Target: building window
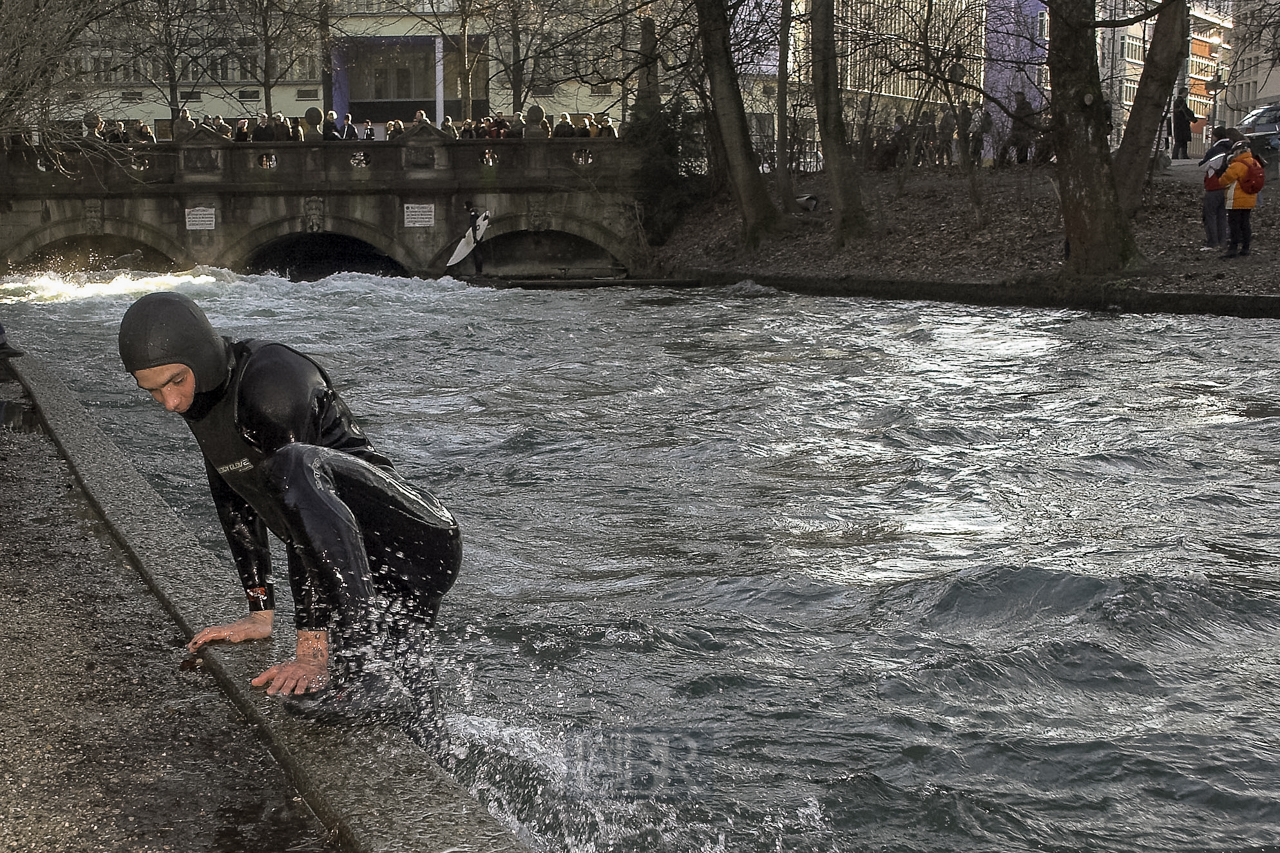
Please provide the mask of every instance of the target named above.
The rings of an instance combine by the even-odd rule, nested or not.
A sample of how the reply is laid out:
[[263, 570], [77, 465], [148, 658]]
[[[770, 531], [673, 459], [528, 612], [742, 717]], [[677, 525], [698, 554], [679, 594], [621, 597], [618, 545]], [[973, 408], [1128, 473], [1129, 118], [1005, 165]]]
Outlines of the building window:
[[298, 101], [314, 101], [319, 100], [319, 89], [298, 89], [296, 96]]
[[556, 90], [556, 85], [535, 85], [531, 87], [531, 93], [533, 97], [549, 98], [555, 96]]
[[1147, 46], [1143, 39], [1129, 35], [1122, 36], [1123, 44], [1123, 54], [1125, 59], [1130, 62], [1141, 64], [1145, 62]]
[[240, 89], [237, 96], [240, 101], [258, 101], [261, 97], [260, 90], [256, 89]]
[[611, 83], [604, 83], [602, 84], [592, 84], [590, 90], [592, 95], [603, 96], [611, 95], [613, 92], [613, 88]]

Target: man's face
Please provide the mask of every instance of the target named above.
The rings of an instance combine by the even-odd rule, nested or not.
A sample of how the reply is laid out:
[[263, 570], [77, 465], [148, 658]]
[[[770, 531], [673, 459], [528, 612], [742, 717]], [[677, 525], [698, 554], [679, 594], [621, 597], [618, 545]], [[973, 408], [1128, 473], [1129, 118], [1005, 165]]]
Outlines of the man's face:
[[183, 364], [169, 364], [137, 371], [133, 374], [138, 386], [150, 393], [152, 397], [168, 411], [181, 414], [188, 410], [194, 400], [195, 386], [195, 378], [191, 369]]

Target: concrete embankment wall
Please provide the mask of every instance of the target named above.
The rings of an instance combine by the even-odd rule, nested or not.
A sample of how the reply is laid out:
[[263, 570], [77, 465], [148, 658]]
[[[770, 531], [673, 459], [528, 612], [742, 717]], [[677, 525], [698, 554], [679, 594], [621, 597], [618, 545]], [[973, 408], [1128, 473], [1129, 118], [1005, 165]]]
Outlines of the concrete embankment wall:
[[[206, 665], [235, 704], [259, 732], [295, 787], [346, 849], [376, 853], [463, 850], [473, 853], [528, 853], [508, 828], [496, 819], [400, 729], [389, 726], [334, 728], [297, 719], [248, 683], [252, 677], [291, 652], [292, 645], [278, 623], [276, 641], [214, 648], [201, 653]], [[228, 584], [216, 582], [233, 570], [206, 550], [105, 434], [51, 369], [31, 355], [9, 362], [12, 371], [30, 394], [47, 429], [105, 523], [167, 611], [189, 638], [200, 627], [241, 617], [243, 604], [224, 595]]]
[[727, 286], [744, 280], [785, 291], [820, 296], [949, 302], [961, 304], [1137, 313], [1201, 314], [1253, 318], [1280, 319], [1280, 296], [1264, 294], [1171, 292], [1126, 282], [1063, 282], [1053, 279], [1033, 279], [995, 283], [977, 282], [942, 282], [876, 279], [855, 277], [829, 278], [760, 275], [731, 271], [684, 269], [678, 272], [679, 281], [695, 280], [706, 286]]

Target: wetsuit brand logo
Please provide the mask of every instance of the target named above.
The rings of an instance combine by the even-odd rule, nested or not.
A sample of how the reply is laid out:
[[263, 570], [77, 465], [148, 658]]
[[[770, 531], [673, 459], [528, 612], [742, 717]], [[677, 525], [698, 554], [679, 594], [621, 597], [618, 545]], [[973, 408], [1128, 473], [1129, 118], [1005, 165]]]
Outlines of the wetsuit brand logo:
[[241, 459], [231, 463], [218, 467], [216, 470], [219, 475], [225, 475], [229, 473], [237, 473], [251, 470], [253, 467], [252, 463], [247, 459]]

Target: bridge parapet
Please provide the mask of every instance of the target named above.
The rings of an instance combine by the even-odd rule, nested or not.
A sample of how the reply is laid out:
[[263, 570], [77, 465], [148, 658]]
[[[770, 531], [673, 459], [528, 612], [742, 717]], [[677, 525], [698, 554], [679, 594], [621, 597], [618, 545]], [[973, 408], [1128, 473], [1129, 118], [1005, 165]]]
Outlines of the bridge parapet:
[[560, 192], [605, 192], [628, 195], [636, 192], [640, 152], [618, 139], [554, 139], [450, 140], [419, 132], [394, 141], [335, 141], [319, 143], [237, 143], [211, 134], [184, 142], [127, 146], [95, 145], [58, 153], [13, 148], [0, 162], [0, 180], [13, 197], [33, 197], [155, 193], [165, 186], [190, 190], [299, 193], [418, 189], [451, 188], [459, 191], [502, 192], [544, 189]]

